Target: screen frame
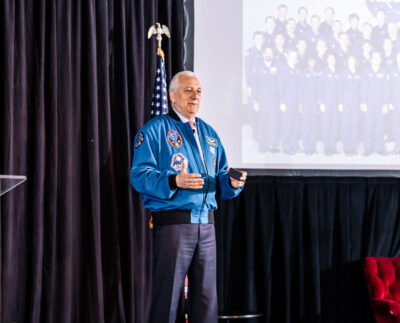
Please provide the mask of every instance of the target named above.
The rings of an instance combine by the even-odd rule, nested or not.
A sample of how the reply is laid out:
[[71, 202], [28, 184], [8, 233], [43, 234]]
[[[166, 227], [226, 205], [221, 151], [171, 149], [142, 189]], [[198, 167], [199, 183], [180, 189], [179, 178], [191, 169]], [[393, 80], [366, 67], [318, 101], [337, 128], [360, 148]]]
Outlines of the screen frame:
[[[372, 170], [350, 169], [343, 170], [329, 169], [297, 169], [293, 168], [283, 169], [253, 168], [246, 168], [243, 170], [247, 171], [250, 176], [294, 176], [317, 177], [322, 177], [326, 176], [331, 177], [391, 177], [400, 178], [400, 170]], [[195, 23], [194, 0], [184, 0], [184, 29], [185, 27], [184, 36], [184, 69], [194, 71], [194, 51]]]

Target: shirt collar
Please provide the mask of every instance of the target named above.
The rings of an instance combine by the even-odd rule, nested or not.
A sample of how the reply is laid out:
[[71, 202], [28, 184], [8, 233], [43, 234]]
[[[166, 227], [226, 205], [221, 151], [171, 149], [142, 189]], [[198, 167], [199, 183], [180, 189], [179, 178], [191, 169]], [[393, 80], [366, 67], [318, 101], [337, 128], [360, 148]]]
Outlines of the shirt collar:
[[183, 123], [185, 123], [190, 122], [188, 121], [190, 120], [185, 117], [174, 108], [172, 108], [174, 111], [178, 116]]

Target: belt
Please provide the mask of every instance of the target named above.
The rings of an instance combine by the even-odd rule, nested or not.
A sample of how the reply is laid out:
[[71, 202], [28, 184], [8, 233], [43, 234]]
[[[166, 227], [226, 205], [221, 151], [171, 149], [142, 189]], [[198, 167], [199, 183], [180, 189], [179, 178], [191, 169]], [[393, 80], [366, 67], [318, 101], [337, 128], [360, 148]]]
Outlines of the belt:
[[[191, 224], [191, 210], [169, 210], [167, 211], [153, 212], [151, 213], [154, 225], [159, 225], [180, 224]], [[208, 210], [208, 224], [214, 224], [214, 210]]]

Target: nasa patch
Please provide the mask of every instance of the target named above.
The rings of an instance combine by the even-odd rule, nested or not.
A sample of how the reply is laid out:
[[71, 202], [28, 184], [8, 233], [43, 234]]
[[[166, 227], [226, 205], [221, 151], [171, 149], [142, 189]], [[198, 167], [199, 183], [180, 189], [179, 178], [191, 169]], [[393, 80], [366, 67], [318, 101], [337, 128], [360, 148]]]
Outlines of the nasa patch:
[[143, 143], [144, 139], [144, 135], [142, 132], [138, 134], [135, 145], [135, 148], [137, 148]]
[[186, 158], [183, 154], [179, 153], [178, 154], [174, 154], [171, 161], [171, 166], [174, 170], [178, 171], [182, 170], [183, 166], [183, 163]]
[[170, 145], [174, 148], [181, 148], [183, 144], [183, 140], [181, 135], [175, 130], [169, 130], [167, 134], [167, 140]]
[[216, 138], [212, 138], [207, 136], [206, 137], [207, 144], [212, 145], [210, 146], [218, 147], [218, 142]]

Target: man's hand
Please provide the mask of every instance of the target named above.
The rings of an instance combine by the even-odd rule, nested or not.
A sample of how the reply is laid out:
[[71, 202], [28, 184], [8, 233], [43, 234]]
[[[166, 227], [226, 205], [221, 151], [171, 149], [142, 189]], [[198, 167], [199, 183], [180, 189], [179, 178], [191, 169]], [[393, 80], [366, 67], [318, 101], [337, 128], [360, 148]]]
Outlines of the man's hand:
[[187, 173], [188, 160], [187, 162], [186, 158], [183, 162], [183, 167], [180, 173], [175, 177], [176, 183], [178, 188], [191, 189], [202, 189], [204, 184], [204, 180], [202, 179], [200, 174], [196, 173]]
[[[242, 175], [239, 180], [237, 180], [231, 177], [230, 178], [230, 182], [232, 187], [236, 189], [242, 187], [244, 184], [246, 180], [247, 176], [247, 172], [243, 171], [242, 172], [241, 171]], [[229, 173], [229, 168], [227, 170]]]

